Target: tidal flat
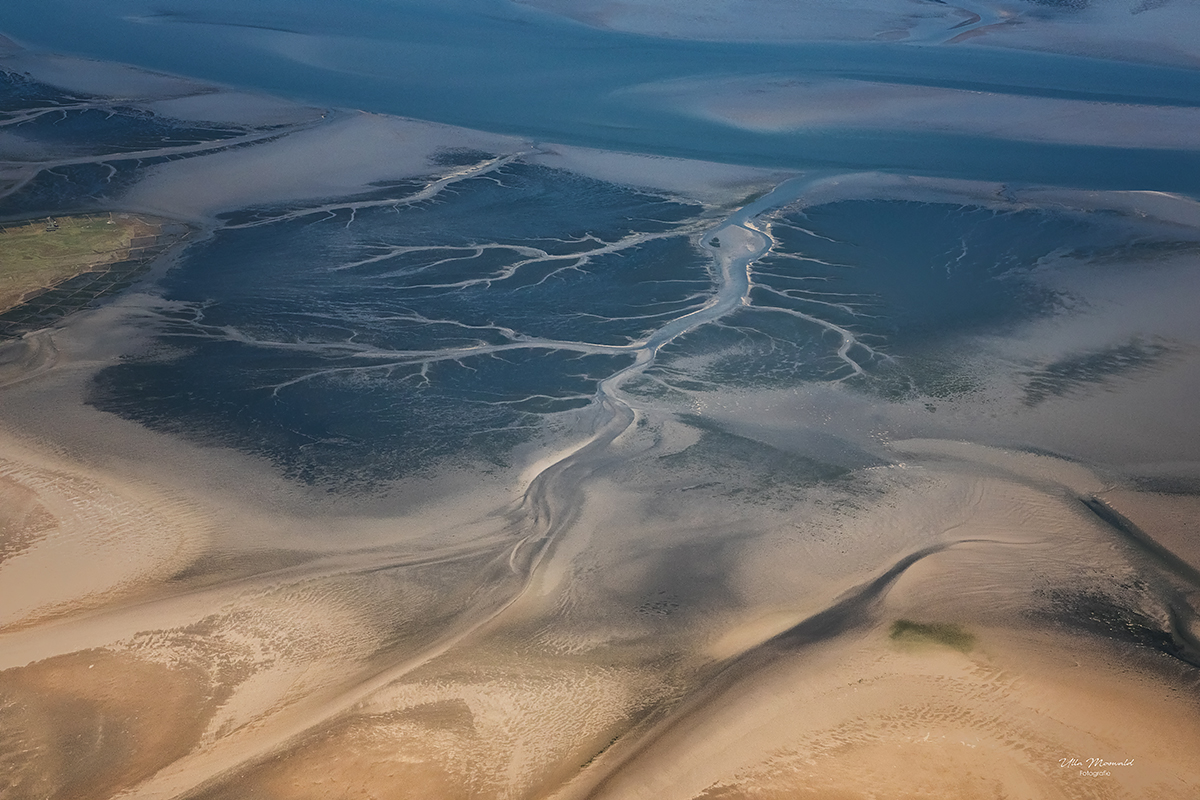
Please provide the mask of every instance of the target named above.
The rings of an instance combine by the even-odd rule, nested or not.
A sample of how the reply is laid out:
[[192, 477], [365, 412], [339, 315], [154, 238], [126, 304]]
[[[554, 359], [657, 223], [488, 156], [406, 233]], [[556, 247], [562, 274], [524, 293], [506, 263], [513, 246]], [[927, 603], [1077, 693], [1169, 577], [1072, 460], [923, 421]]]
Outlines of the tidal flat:
[[[830, 100], [829, 90], [771, 81], [731, 106], [728, 75], [688, 77], [627, 63], [624, 88], [606, 95], [628, 127], [532, 107], [521, 125], [483, 114], [474, 128], [451, 125], [457, 99], [419, 120], [327, 101], [336, 81], [299, 98], [249, 69], [233, 87], [7, 44], [0, 65], [0, 223], [13, 227], [76, 214], [151, 219], [173, 230], [122, 287], [80, 295], [66, 314], [38, 317], [0, 341], [0, 797], [221, 799], [418, 798], [733, 800], [744, 798], [1193, 798], [1200, 783], [1200, 527], [1200, 317], [1200, 205], [1187, 170], [1200, 146], [1183, 128], [1159, 127], [1144, 141], [1121, 104], [1015, 83], [973, 105], [950, 134], [918, 102], [950, 78], [917, 79], [914, 64], [967, 59], [979, 49], [915, 53], [886, 93], [872, 72], [824, 133], [795, 114], [764, 134], [757, 104], [776, 90]], [[106, 23], [218, 34], [341, 74], [338, 42], [297, 44], [297, 32], [225, 24], [188, 10]], [[1113, 126], [1102, 135], [1043, 119], [1033, 134], [1002, 126], [974, 139], [996, 106], [1054, 104]], [[1187, 121], [1200, 105], [1187, 69], [1134, 102], [1155, 120]], [[993, 23], [981, 3], [958, 14], [940, 7], [902, 27], [941, 42]], [[589, 27], [548, 17], [549, 0], [510, 13], [587, 42], [606, 41], [600, 11], [576, 12]], [[1076, 61], [1062, 86], [1093, 68], [1132, 77], [1165, 67]], [[34, 31], [26, 15], [7, 11], [0, 21]], [[686, 42], [667, 61], [692, 63]], [[706, 113], [693, 141], [679, 133]]]

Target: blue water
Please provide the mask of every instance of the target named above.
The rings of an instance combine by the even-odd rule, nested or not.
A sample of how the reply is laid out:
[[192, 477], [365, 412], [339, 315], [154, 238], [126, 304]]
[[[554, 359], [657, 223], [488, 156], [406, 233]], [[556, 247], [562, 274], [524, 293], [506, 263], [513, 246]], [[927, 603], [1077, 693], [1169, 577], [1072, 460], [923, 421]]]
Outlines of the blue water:
[[[778, 245], [754, 265], [750, 306], [673, 342], [650, 370], [638, 391], [659, 396], [664, 386], [687, 392], [717, 385], [780, 387], [802, 382], [853, 379], [853, 386], [873, 390], [920, 380], [932, 350], [967, 336], [1009, 334], [1022, 323], [1071, 308], [1077, 301], [1063, 290], [1050, 288], [1044, 278], [1057, 259], [1102, 271], [1115, 261], [1137, 263], [1175, 252], [1196, 252], [1195, 242], [1160, 231], [1134, 231], [1117, 215], [1036, 209], [1001, 211], [973, 206], [886, 200], [856, 200], [838, 202], [780, 214], [771, 229]], [[835, 354], [842, 338], [820, 323], [831, 323], [851, 332], [863, 344], [850, 348], [848, 356], [866, 369], [868, 377], [854, 376], [849, 364]], [[802, 319], [787, 312], [805, 313], [821, 322]]]
[[[692, 221], [698, 207], [546, 168], [516, 163], [459, 184], [433, 202], [353, 208], [348, 205], [379, 200], [380, 192], [349, 199], [339, 211], [308, 213], [301, 206], [250, 210], [229, 217], [231, 226], [191, 248], [161, 286], [174, 305], [164, 316], [156, 353], [105, 369], [95, 382], [92, 403], [158, 428], [247, 449], [270, 459], [293, 478], [344, 488], [364, 487], [462, 456], [504, 463], [506, 449], [535, 431], [543, 414], [587, 406], [599, 380], [633, 361], [631, 353], [560, 348], [554, 342], [628, 345], [675, 315], [698, 306], [710, 286], [707, 260], [677, 228]], [[587, 255], [607, 243], [630, 241], [618, 252]], [[545, 339], [545, 345], [496, 350], [487, 347]], [[399, 200], [416, 187], [389, 187]]]
[[6, 134], [31, 142], [64, 162], [41, 171], [17, 193], [0, 197], [0, 219], [96, 208], [113, 201], [135, 182], [144, 170], [164, 161], [165, 157], [107, 158], [101, 163], [88, 160], [97, 156], [117, 156], [162, 148], [221, 142], [245, 131], [227, 126], [207, 125], [186, 125], [159, 118], [147, 111], [100, 98], [99, 107], [87, 107], [95, 98], [45, 85], [17, 73], [0, 72], [0, 120], [20, 119], [24, 112], [61, 108], [23, 120], [19, 124], [4, 128]]
[[40, 47], [135, 64], [326, 104], [366, 109], [567, 143], [751, 164], [793, 167], [828, 165], [991, 180], [1026, 181], [1096, 188], [1155, 189], [1200, 193], [1200, 155], [1195, 152], [1081, 147], [1001, 141], [979, 137], [832, 131], [817, 133], [758, 133], [700, 121], [638, 102], [619, 90], [666, 79], [769, 74], [778, 77], [846, 77], [1046, 96], [1200, 106], [1200, 71], [981, 47], [928, 47], [894, 44], [754, 44], [675, 41], [599, 31], [498, 0], [441, 3], [422, 0], [346, 0], [342, 2], [119, 0], [102, 4], [71, 0], [0, 6], [0, 31]]
[[[359, 196], [236, 210], [222, 217], [213, 235], [193, 243], [159, 285], [165, 299], [151, 349], [99, 372], [89, 402], [152, 427], [259, 454], [292, 478], [352, 492], [458, 460], [504, 464], [515, 444], [545, 430], [546, 415], [587, 406], [602, 380], [634, 362], [633, 345], [703, 304], [715, 289], [711, 258], [695, 241], [712, 219], [700, 205], [516, 161], [484, 170], [496, 153], [442, 152], [429, 176], [454, 166], [480, 165], [484, 172], [450, 186], [430, 201], [408, 202], [426, 184], [423, 178], [380, 185]], [[1200, 153], [1066, 146], [949, 135], [855, 131], [766, 134], [689, 119], [620, 90], [656, 80], [747, 75], [847, 77], [1044, 96], [1200, 106], [1200, 72], [1012, 51], [891, 45], [760, 45], [673, 41], [601, 32], [494, 0], [453, 3], [353, 1], [329, 3], [52, 0], [0, 8], [0, 30], [32, 44], [271, 92], [306, 101], [367, 109], [594, 147], [796, 168], [823, 166], [1095, 188], [1149, 189], [1200, 193]], [[1034, 274], [1050, 255], [1102, 259], [1135, 243], [1169, 249], [1194, 245], [1137, 233], [1117, 217], [1032, 210], [1005, 212], [928, 203], [853, 200], [778, 216], [774, 251], [755, 265], [750, 304], [670, 341], [649, 371], [624, 387], [634, 395], [683, 398], [697, 390], [847, 379], [860, 388], [921, 385], [926, 395], [958, 390], [957, 378], [929, 377], [930, 346], [972, 333], [998, 333], [1069, 303]], [[80, 111], [31, 124], [22, 134], [53, 149], [122, 153], [148, 146], [222, 140], [235, 131], [190, 127], [116, 105], [107, 112]], [[7, 217], [114, 205], [155, 160], [128, 159], [48, 169], [0, 206]], [[10, 76], [0, 92], [3, 112], [76, 99]]]

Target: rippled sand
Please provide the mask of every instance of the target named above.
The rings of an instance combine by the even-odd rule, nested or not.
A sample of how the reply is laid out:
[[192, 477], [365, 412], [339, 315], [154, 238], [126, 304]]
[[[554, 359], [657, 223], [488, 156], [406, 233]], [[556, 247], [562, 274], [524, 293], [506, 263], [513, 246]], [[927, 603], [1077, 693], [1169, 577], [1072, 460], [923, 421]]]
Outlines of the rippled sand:
[[[579, 516], [504, 614], [489, 617], [512, 591], [506, 547], [478, 546], [497, 527], [486, 502], [432, 506], [363, 520], [329, 508], [304, 520], [305, 498], [270, 489], [270, 478], [217, 452], [197, 453], [163, 436], [127, 430], [155, 477], [109, 453], [109, 466], [84, 468], [70, 450], [46, 456], [47, 441], [6, 446], [6, 532], [5, 590], [30, 582], [5, 605], [3, 693], [9, 795], [168, 797], [201, 785], [201, 797], [871, 797], [1187, 797], [1197, 778], [1192, 758], [1198, 738], [1194, 668], [1137, 638], [1101, 636], [1115, 608], [1136, 609], [1132, 627], [1157, 619], [1156, 596], [1138, 584], [1164, 578], [1077, 498], [1098, 495], [1167, 546], [1186, 542], [1174, 520], [1189, 519], [1192, 497], [1113, 489], [1088, 469], [1060, 459], [937, 440], [895, 441], [892, 465], [868, 468], [844, 486], [792, 486], [765, 497], [739, 493], [736, 472], [705, 491], [705, 463], [664, 468], [663, 460], [696, 444], [695, 430], [663, 420], [623, 444], [629, 459], [608, 478], [590, 483]], [[321, 542], [320, 528], [373, 542], [362, 552], [279, 547], [292, 525]], [[435, 533], [475, 525], [470, 555], [443, 562], [422, 529]], [[1133, 762], [1096, 778], [1059, 764], [1069, 758]], [[80, 411], [97, 429], [69, 444], [107, 439], [131, 424]], [[944, 642], [921, 626], [954, 626], [963, 636]], [[1113, 605], [1079, 606], [1078, 598], [1113, 596]], [[380, 527], [414, 532], [405, 542], [390, 541]], [[228, 480], [254, 490], [201, 491]], [[36, 582], [46, 568], [76, 579]], [[275, 507], [258, 509], [243, 496], [258, 494]], [[82, 545], [107, 560], [77, 560]]]

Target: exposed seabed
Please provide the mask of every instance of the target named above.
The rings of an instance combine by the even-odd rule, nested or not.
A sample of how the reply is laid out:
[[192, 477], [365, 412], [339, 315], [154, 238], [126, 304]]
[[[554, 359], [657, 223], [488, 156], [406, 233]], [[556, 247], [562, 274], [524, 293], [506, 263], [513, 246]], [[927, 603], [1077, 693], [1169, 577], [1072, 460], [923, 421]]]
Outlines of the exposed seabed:
[[[1193, 308], [1198, 213], [1187, 196], [1061, 190], [864, 173], [789, 174], [572, 149], [388, 118], [301, 112], [264, 130], [205, 129], [208, 142], [126, 150], [121, 160], [149, 162], [118, 195], [129, 208], [185, 219], [203, 231], [160, 258], [133, 290], [0, 348], [0, 547], [0, 762], [11, 797], [903, 797], [1187, 797], [1197, 783], [1197, 510], [1200, 434], [1189, 401], [1200, 387], [1200, 336]], [[948, 242], [935, 283], [925, 265], [907, 277], [936, 294], [927, 308], [887, 281], [871, 243], [915, 254], [934, 231]], [[110, 151], [24, 163], [0, 200], [19, 199], [44, 173], [114, 161]], [[403, 421], [427, 412], [432, 430], [404, 430]], [[192, 96], [172, 84], [156, 102]]]

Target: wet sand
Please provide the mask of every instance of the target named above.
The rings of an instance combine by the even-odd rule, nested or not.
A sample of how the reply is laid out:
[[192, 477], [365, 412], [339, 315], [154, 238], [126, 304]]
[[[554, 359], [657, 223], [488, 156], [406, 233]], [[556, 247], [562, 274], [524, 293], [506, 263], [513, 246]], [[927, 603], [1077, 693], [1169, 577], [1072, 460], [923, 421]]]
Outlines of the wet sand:
[[690, 117], [750, 131], [773, 133], [834, 129], [903, 130], [985, 136], [999, 139], [1110, 147], [1132, 147], [1186, 150], [1198, 147], [1194, 131], [1200, 118], [1200, 109], [1151, 104], [1131, 105], [1086, 98], [1057, 98], [857, 80], [816, 78], [803, 81], [768, 76], [677, 80], [645, 84], [629, 90], [630, 95], [656, 107], [673, 108]]
[[[1131, 554], [1116, 555], [1113, 532], [1083, 511], [1074, 493], [1100, 483], [1070, 466], [1045, 459], [922, 442], [898, 444], [909, 455], [944, 453], [939, 462], [904, 467], [925, 474], [848, 522], [847, 538], [917, 529], [928, 546], [912, 551], [889, 570], [835, 597], [830, 605], [778, 632], [749, 623], [749, 635], [775, 634], [734, 657], [674, 712], [629, 747], [612, 750], [610, 770], [599, 782], [581, 781], [564, 797], [870, 797], [879, 793], [902, 797], [1127, 797], [1146, 796], [1185, 797], [1197, 778], [1187, 756], [1197, 734], [1194, 668], [1160, 654], [1081, 635], [1072, 617], [1089, 611], [1061, 601], [1129, 581]], [[932, 636], [896, 636], [896, 623], [910, 620], [920, 625], [953, 626], [962, 636], [947, 643]], [[1086, 763], [1088, 758], [1133, 762], [1096, 777], [1066, 758]], [[1181, 724], [1162, 726], [1164, 716]]]
[[[201, 786], [200, 797], [592, 797], [894, 796], [1187, 797], [1197, 778], [1191, 756], [1198, 741], [1195, 668], [1140, 641], [1080, 628], [1072, 619], [1088, 612], [1070, 603], [1156, 573], [1078, 498], [1099, 495], [1167, 546], [1188, 541], [1171, 520], [1187, 517], [1191, 497], [1115, 489], [1086, 468], [1060, 459], [933, 440], [895, 442], [893, 465], [868, 469], [846, 487], [797, 486], [771, 503], [690, 489], [697, 477], [661, 466], [663, 458], [694, 445], [694, 433], [664, 419], [621, 445], [628, 458], [609, 479], [590, 481], [580, 513], [538, 566], [520, 599], [497, 618], [476, 598], [446, 596], [454, 582], [471, 591], [490, 579], [500, 602], [514, 591], [487, 564], [507, 560], [510, 544], [487, 550], [487, 502], [474, 521], [478, 556], [444, 563], [417, 537], [400, 546], [380, 530], [362, 556], [315, 551], [323, 525], [351, 535], [357, 527], [436, 532], [473, 524], [464, 488], [452, 493], [454, 504], [363, 519], [328, 509], [309, 521], [314, 548], [302, 551], [280, 530], [307, 525], [290, 507], [317, 509], [292, 489], [291, 501], [251, 464], [141, 431], [135, 447], [154, 468], [157, 494], [180, 492], [173, 504], [157, 500], [129, 462], [102, 471], [10, 446], [6, 496], [20, 498], [7, 525], [24, 551], [54, 558], [54, 541], [85, 541], [107, 518], [52, 515], [69, 487], [137, 497], [142, 517], [182, 540], [172, 552], [138, 549], [135, 527], [95, 546], [121, 557], [124, 573], [100, 563], [71, 566], [60, 556], [50, 569], [77, 571], [42, 607], [55, 613], [5, 627], [0, 683], [17, 720], [7, 726], [15, 785], [16, 796], [94, 796], [97, 785], [138, 797], [170, 797]], [[892, 638], [897, 620], [957, 626], [971, 638], [967, 652], [935, 641]], [[171, 474], [190, 463], [179, 484], [239, 483], [272, 500], [273, 509], [227, 505], [239, 491], [180, 489]], [[1095, 778], [1059, 763], [1069, 758], [1133, 762]], [[93, 446], [131, 425], [90, 412]], [[396, 547], [430, 566], [394, 566]], [[492, 621], [443, 647], [466, 621]], [[18, 554], [4, 563], [6, 579], [25, 573]], [[59, 476], [53, 492], [37, 481], [50, 468]], [[493, 493], [493, 502], [520, 490], [516, 482]], [[866, 601], [846, 603], [874, 585]]]

